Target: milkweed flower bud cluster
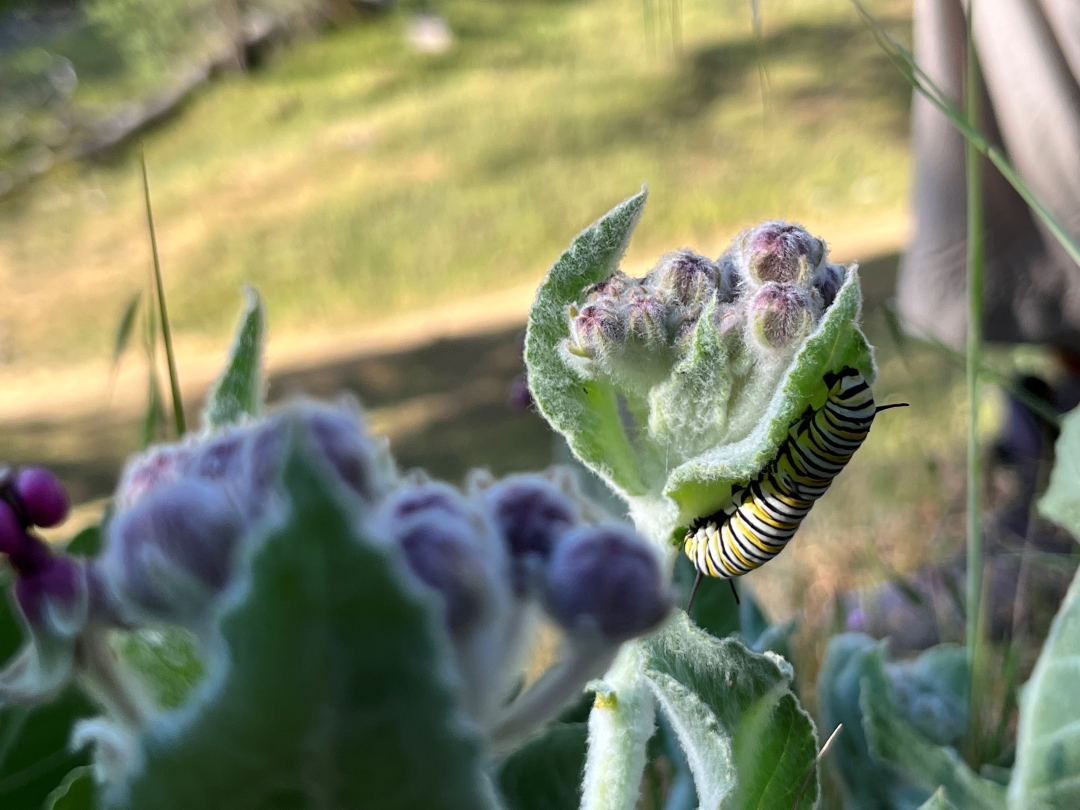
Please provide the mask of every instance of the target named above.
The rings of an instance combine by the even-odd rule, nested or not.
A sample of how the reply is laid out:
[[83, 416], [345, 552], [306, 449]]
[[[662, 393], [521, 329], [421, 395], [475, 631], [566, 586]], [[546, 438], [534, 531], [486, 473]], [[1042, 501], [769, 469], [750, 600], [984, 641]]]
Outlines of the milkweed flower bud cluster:
[[[359, 410], [348, 403], [298, 402], [264, 418], [155, 448], [132, 459], [123, 473], [98, 556], [89, 560], [55, 553], [30, 533], [33, 526], [61, 522], [67, 511], [66, 496], [53, 475], [39, 469], [7, 473], [0, 503], [0, 547], [19, 574], [15, 595], [33, 635], [31, 654], [42, 666], [18, 664], [8, 686], [0, 675], [0, 701], [11, 701], [23, 680], [41, 680], [40, 669], [53, 660], [45, 689], [40, 682], [25, 694], [30, 701], [61, 687], [79, 666], [72, 653], [95, 632], [169, 626], [187, 628], [209, 654], [224, 595], [238, 579], [253, 542], [285, 515], [289, 505], [282, 477], [288, 449], [299, 440], [320, 461], [335, 486], [356, 499], [358, 528], [399, 561], [404, 583], [434, 606], [448, 639], [460, 680], [462, 704], [481, 729], [496, 737], [509, 717], [515, 737], [531, 732], [600, 673], [624, 641], [657, 627], [671, 608], [668, 586], [658, 554], [628, 527], [611, 523], [593, 525], [583, 519], [579, 496], [564, 475], [522, 474], [499, 480], [474, 474], [466, 492], [418, 474], [399, 477], [384, 445], [366, 433]], [[539, 617], [544, 614], [566, 632], [570, 677], [556, 677], [523, 695], [528, 711], [508, 699], [520, 685], [522, 657]], [[145, 694], [112, 701], [129, 707], [121, 723], [138, 724]]]
[[[849, 269], [829, 262], [826, 245], [797, 224], [771, 220], [739, 234], [724, 253], [715, 259], [684, 249], [664, 255], [646, 275], [637, 279], [616, 268], [609, 277], [582, 287], [578, 298], [565, 306], [565, 337], [554, 344], [564, 370], [583, 383], [594, 382], [598, 389], [561, 382], [555, 392], [580, 392], [586, 397], [575, 406], [586, 412], [613, 401], [618, 412], [581, 421], [582, 426], [617, 420], [630, 451], [606, 459], [605, 464], [623, 466], [631, 453], [639, 466], [635, 488], [656, 493], [668, 486], [668, 478], [679, 466], [715, 448], [733, 445], [747, 438], [772, 406], [773, 397], [801, 348], [822, 324], [851, 273]], [[545, 415], [557, 404], [538, 401]], [[567, 424], [578, 423], [573, 411], [566, 411]], [[610, 441], [596, 434], [597, 447]]]

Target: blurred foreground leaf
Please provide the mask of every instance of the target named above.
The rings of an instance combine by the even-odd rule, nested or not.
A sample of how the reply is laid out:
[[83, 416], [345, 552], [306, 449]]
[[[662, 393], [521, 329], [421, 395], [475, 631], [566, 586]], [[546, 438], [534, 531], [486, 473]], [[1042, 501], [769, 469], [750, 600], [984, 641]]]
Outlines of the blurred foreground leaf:
[[244, 416], [256, 416], [261, 409], [263, 398], [262, 364], [265, 329], [265, 317], [263, 304], [257, 291], [251, 287], [245, 287], [247, 299], [235, 339], [230, 351], [225, 370], [209, 395], [204, 417], [205, 426], [212, 429], [237, 422]]
[[948, 799], [943, 788], [939, 788], [927, 801], [920, 806], [919, 810], [955, 810], [954, 806]]
[[1044, 516], [1070, 531], [1076, 539], [1080, 540], [1080, 408], [1076, 408], [1061, 419], [1061, 432], [1055, 444], [1055, 459], [1048, 488], [1038, 504], [1039, 511]]
[[1073, 582], [1054, 620], [1033, 673], [1021, 695], [1016, 758], [1008, 793], [1010, 810], [1045, 810], [1080, 807], [1080, 572]]
[[864, 718], [863, 723], [870, 751], [874, 756], [898, 769], [909, 779], [929, 791], [942, 787], [950, 800], [960, 807], [973, 810], [1002, 810], [1005, 806], [1005, 791], [1000, 785], [980, 777], [972, 771], [953, 748], [933, 743], [901, 717], [890, 699], [890, 689], [881, 648], [876, 646], [864, 659], [860, 701]]
[[[71, 687], [51, 702], [37, 707], [17, 706], [0, 706], [0, 808], [7, 810], [37, 810], [72, 768], [87, 764], [87, 752], [72, 752], [69, 747], [70, 730], [77, 720], [94, 714], [94, 708], [78, 690]], [[7, 582], [0, 576], [0, 633], [0, 666], [18, 649], [22, 639], [21, 626], [7, 592]]]
[[371, 540], [355, 507], [303, 448], [293, 448], [286, 462], [284, 480], [292, 505], [283, 523], [270, 529], [254, 553], [247, 581], [221, 619], [222, 636], [228, 651], [187, 706], [152, 723], [141, 739], [146, 765], [125, 784], [110, 786], [105, 795], [106, 807], [165, 810], [222, 810], [303, 807], [378, 809], [412, 807], [452, 810], [488, 807], [478, 745], [460, 714], [445, 675], [448, 655], [430, 609], [405, 583], [400, 561], [392, 550]]
[[534, 740], [505, 759], [498, 772], [498, 784], [508, 810], [578, 810], [581, 798], [581, 787], [586, 753], [587, 727], [586, 723], [556, 724], [538, 739]]
[[47, 799], [42, 810], [93, 810], [96, 806], [96, 788], [90, 768], [83, 766], [73, 770], [66, 776], [61, 784]]

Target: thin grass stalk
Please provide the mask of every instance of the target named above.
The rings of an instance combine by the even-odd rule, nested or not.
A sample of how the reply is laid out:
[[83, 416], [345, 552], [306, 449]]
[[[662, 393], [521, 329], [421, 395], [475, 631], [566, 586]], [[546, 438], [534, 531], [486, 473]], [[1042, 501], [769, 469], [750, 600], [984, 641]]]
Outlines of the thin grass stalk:
[[182, 437], [186, 432], [186, 426], [177, 371], [165, 298], [154, 219], [152, 209], [145, 153], [140, 147], [140, 157], [146, 210], [153, 257], [154, 278], [160, 313], [160, 324], [167, 361], [173, 405], [174, 418], [178, 437]]
[[[967, 524], [966, 645], [973, 656], [977, 644], [983, 563], [983, 550], [981, 524], [981, 465], [978, 431], [979, 387], [979, 370], [981, 357], [983, 308], [982, 303], [984, 255], [983, 244], [984, 219], [983, 214], [983, 183], [980, 151], [969, 139], [966, 156], [967, 215], [967, 373], [968, 424], [967, 447]], [[971, 22], [974, 4], [972, 0], [968, 13], [968, 45], [965, 87], [966, 117], [974, 129], [977, 125], [979, 110], [980, 80]]]

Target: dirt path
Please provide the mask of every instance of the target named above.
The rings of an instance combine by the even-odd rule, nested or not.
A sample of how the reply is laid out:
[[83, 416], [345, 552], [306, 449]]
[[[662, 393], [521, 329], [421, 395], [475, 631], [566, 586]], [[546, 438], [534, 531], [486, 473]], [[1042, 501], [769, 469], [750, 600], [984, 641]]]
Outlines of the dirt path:
[[[357, 360], [421, 346], [435, 341], [491, 334], [523, 325], [543, 271], [538, 271], [536, 279], [518, 286], [343, 331], [325, 331], [317, 327], [294, 333], [275, 332], [272, 323], [267, 351], [267, 370], [269, 377], [332, 364], [345, 359]], [[145, 404], [145, 366], [133, 357], [125, 362], [111, 386], [108, 357], [65, 367], [3, 370], [0, 388], [0, 431], [23, 422], [64, 422], [105, 417], [132, 419], [142, 412]], [[811, 232], [824, 235], [830, 244], [834, 261], [866, 260], [899, 251], [907, 237], [909, 224], [905, 216], [894, 214], [876, 217], [805, 223]], [[195, 336], [177, 336], [176, 347], [182, 391], [188, 407], [200, 402], [222, 366], [226, 348]], [[730, 242], [732, 233], [718, 233], [715, 238], [696, 246], [698, 250], [715, 256]], [[626, 271], [643, 275], [649, 267], [631, 262]], [[658, 255], [672, 246], [661, 246], [645, 255]]]

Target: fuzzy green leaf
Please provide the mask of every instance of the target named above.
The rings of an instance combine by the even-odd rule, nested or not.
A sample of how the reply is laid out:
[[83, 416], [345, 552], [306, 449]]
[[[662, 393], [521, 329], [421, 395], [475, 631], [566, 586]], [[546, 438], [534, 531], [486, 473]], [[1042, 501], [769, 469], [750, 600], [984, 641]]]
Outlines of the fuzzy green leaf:
[[949, 799], [959, 806], [976, 810], [1002, 810], [1005, 806], [1005, 791], [1000, 785], [980, 777], [969, 768], [954, 749], [931, 742], [900, 716], [890, 699], [890, 688], [880, 647], [876, 647], [866, 656], [861, 683], [861, 702], [864, 729], [871, 754], [896, 768], [913, 782], [931, 791], [943, 786]]
[[488, 808], [490, 788], [481, 773], [480, 748], [454, 700], [446, 640], [438, 626], [435, 606], [409, 584], [403, 562], [394, 549], [371, 539], [357, 505], [309, 451], [294, 446], [285, 464], [284, 481], [292, 508], [255, 548], [248, 574], [221, 618], [221, 635], [229, 654], [211, 665], [206, 684], [186, 706], [153, 722], [140, 739], [145, 764], [123, 784], [111, 785], [105, 794], [105, 807], [165, 810], [216, 810], [318, 807], [332, 810], [419, 807], [450, 810]]
[[683, 748], [694, 779], [701, 807], [719, 808], [733, 797], [738, 784], [731, 739], [709, 707], [690, 690], [666, 673], [653, 670], [646, 672], [650, 687]]
[[929, 799], [920, 806], [919, 810], [956, 810], [954, 805], [949, 801], [943, 788], [939, 788]]
[[178, 707], [187, 699], [204, 674], [204, 666], [198, 654], [195, 639], [189, 632], [180, 628], [163, 627], [152, 629], [144, 629], [118, 635], [116, 642], [117, 651], [124, 661], [142, 680], [159, 706], [170, 709]]
[[530, 389], [542, 414], [553, 427], [566, 438], [575, 455], [619, 492], [629, 495], [644, 495], [648, 489], [643, 473], [644, 461], [623, 430], [618, 396], [613, 386], [602, 381], [583, 379], [565, 365], [560, 355], [560, 346], [569, 336], [568, 306], [579, 300], [585, 287], [608, 278], [615, 270], [641, 214], [648, 192], [643, 188], [641, 192], [621, 203], [582, 232], [555, 263], [539, 289], [529, 317], [525, 346], [525, 356]]
[[43, 810], [92, 810], [96, 805], [96, 788], [90, 767], [83, 766], [72, 770], [46, 800], [43, 806]]
[[1070, 531], [1076, 539], [1080, 539], [1080, 407], [1063, 417], [1061, 424], [1061, 431], [1055, 446], [1055, 459], [1048, 488], [1037, 506], [1041, 514]]
[[1080, 703], [1077, 699], [1077, 685], [1080, 674], [1080, 572], [1073, 581], [1054, 620], [1033, 673], [1022, 694], [1017, 737], [1017, 754], [1008, 793], [1010, 810], [1052, 810], [1080, 807]]
[[498, 773], [498, 785], [508, 810], [578, 810], [581, 798], [581, 786], [586, 754], [587, 728], [586, 723], [556, 724], [540, 738], [529, 743], [503, 761]]
[[[788, 689], [794, 672], [786, 661], [772, 653], [752, 654], [738, 638], [716, 639], [692, 625], [684, 613], [679, 613], [662, 632], [646, 641], [645, 674], [655, 689], [669, 689], [671, 680], [685, 688], [700, 704], [700, 710], [715, 718], [716, 726], [727, 737], [738, 768], [739, 789], [723, 805], [742, 808], [792, 807], [807, 773], [812, 779], [798, 807], [816, 807], [819, 792], [816, 763], [817, 744], [813, 722]], [[678, 734], [694, 770], [695, 757], [699, 763], [709, 762], [709, 751], [694, 751], [696, 736]], [[706, 789], [717, 790], [709, 781], [709, 774], [694, 771], [699, 795], [706, 796]], [[715, 752], [720, 746], [714, 742], [711, 747]]]
[[733, 384], [727, 349], [714, 323], [715, 303], [715, 298], [708, 303], [696, 324], [690, 349], [672, 370], [668, 378], [649, 392], [649, 438], [677, 458], [691, 457], [702, 447], [712, 447], [719, 441], [724, 426]]
[[870, 383], [876, 376], [872, 350], [858, 327], [861, 311], [861, 293], [856, 267], [851, 266], [834, 302], [798, 351], [757, 424], [746, 438], [732, 444], [718, 445], [687, 461], [670, 473], [664, 491], [678, 504], [684, 523], [698, 516], [709, 514], [730, 503], [732, 485], [749, 481], [775, 456], [793, 424], [808, 405], [821, 406], [827, 393], [823, 380], [824, 373], [848, 366], [858, 369]]
[[245, 415], [254, 416], [261, 410], [264, 393], [262, 374], [262, 362], [265, 321], [264, 308], [257, 290], [246, 286], [245, 291], [247, 299], [238, 330], [224, 371], [209, 395], [204, 417], [205, 426], [212, 429], [237, 422]]

